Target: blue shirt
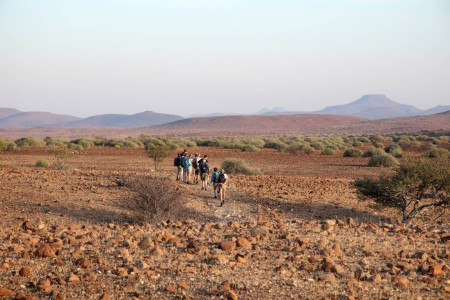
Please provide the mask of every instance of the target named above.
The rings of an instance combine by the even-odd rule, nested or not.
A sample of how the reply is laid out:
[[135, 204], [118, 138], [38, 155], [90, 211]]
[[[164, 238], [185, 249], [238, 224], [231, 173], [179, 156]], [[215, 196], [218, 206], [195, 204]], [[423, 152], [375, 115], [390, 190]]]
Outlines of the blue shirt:
[[215, 182], [216, 177], [218, 176], [220, 172], [216, 171], [218, 172], [214, 172], [211, 176], [210, 183], [211, 183]]

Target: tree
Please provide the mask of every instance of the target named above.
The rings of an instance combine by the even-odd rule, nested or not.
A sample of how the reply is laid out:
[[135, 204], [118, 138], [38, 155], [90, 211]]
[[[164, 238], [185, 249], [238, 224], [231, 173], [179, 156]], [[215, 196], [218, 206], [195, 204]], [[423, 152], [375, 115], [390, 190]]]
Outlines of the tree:
[[372, 199], [377, 203], [383, 206], [395, 208], [401, 212], [404, 222], [408, 221], [428, 210], [434, 208], [439, 208], [442, 213], [445, 209], [450, 207], [450, 164], [449, 159], [444, 158], [428, 160], [424, 159], [405, 162], [401, 164], [394, 175], [390, 176], [383, 175], [376, 179], [367, 178], [356, 180], [354, 184], [361, 200]]
[[149, 144], [146, 148], [147, 155], [154, 160], [155, 167], [155, 171], [157, 170], [158, 164], [164, 160], [170, 153], [170, 152], [169, 148], [165, 145], [161, 145]]

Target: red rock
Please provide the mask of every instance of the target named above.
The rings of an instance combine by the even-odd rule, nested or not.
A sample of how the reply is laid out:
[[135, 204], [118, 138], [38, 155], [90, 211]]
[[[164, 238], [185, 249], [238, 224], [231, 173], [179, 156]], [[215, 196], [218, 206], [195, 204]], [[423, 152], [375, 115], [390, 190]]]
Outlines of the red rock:
[[76, 265], [86, 269], [90, 269], [92, 267], [92, 263], [89, 259], [83, 258], [81, 258], [76, 261]]
[[19, 270], [19, 275], [23, 277], [29, 277], [31, 274], [31, 272], [29, 268], [28, 267], [24, 267]]
[[229, 290], [231, 291], [226, 292], [224, 296], [226, 298], [224, 299], [231, 300], [238, 300], [238, 298], [237, 294], [233, 291]]
[[37, 289], [42, 292], [49, 292], [53, 289], [52, 288], [50, 281], [47, 279], [41, 279], [37, 284]]
[[398, 286], [404, 288], [408, 287], [410, 284], [410, 283], [407, 277], [402, 275], [398, 275], [400, 276], [396, 276], [393, 281]]
[[434, 277], [439, 277], [444, 275], [443, 272], [443, 266], [441, 265], [435, 265], [434, 267], [430, 268], [430, 275], [432, 275]]
[[297, 236], [296, 241], [300, 246], [302, 246], [309, 243], [309, 238], [305, 237], [298, 237]]
[[68, 277], [67, 282], [69, 283], [76, 284], [74, 283], [78, 283], [80, 282], [80, 278], [76, 275], [72, 274]]
[[183, 289], [184, 290], [188, 290], [189, 288], [188, 284], [185, 282], [183, 281], [177, 284], [179, 288]]
[[333, 283], [336, 282], [336, 279], [333, 273], [324, 273], [326, 274], [322, 274], [319, 276], [319, 280], [322, 281]]
[[238, 247], [240, 247], [246, 249], [251, 249], [252, 246], [250, 242], [246, 239], [242, 237], [239, 237], [236, 242]]
[[219, 248], [225, 251], [229, 252], [234, 250], [236, 246], [236, 243], [234, 241], [224, 240], [219, 244]]
[[13, 291], [6, 288], [0, 287], [0, 296], [14, 296], [16, 293]]
[[223, 282], [222, 283], [219, 287], [220, 290], [223, 291], [230, 291], [231, 289], [231, 281], [229, 280], [227, 280]]
[[166, 291], [171, 293], [175, 293], [177, 289], [176, 290], [176, 286], [172, 284], [167, 284], [169, 285], [166, 285], [165, 289]]
[[53, 250], [50, 246], [49, 244], [40, 244], [42, 245], [38, 246], [37, 250], [35, 251], [35, 255], [39, 257], [53, 257], [55, 256], [55, 252]]
[[100, 300], [111, 300], [111, 297], [107, 294], [106, 293], [104, 294], [100, 297]]

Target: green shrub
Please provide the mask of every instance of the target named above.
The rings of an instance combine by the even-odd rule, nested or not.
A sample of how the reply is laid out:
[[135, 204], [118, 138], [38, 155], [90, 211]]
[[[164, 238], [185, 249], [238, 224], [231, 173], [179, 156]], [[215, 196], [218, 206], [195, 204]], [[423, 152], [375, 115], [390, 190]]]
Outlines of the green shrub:
[[333, 155], [335, 154], [335, 150], [332, 148], [329, 147], [325, 148], [323, 151], [322, 149], [321, 155]]
[[49, 166], [49, 162], [47, 160], [43, 159], [40, 159], [36, 161], [35, 166], [38, 167], [47, 167]]
[[264, 148], [269, 148], [278, 150], [282, 150], [286, 148], [287, 146], [287, 144], [280, 140], [266, 140], [266, 142], [264, 146]]
[[222, 164], [222, 169], [224, 169], [226, 173], [235, 174], [236, 174], [256, 175], [262, 173], [258, 169], [248, 166], [246, 162], [240, 159], [232, 158], [228, 159], [225, 159]]
[[0, 138], [0, 152], [3, 151], [12, 151], [16, 149], [16, 144], [10, 141], [6, 140]]
[[352, 144], [353, 147], [360, 147], [364, 144], [363, 143], [357, 140], [355, 140]]
[[83, 138], [78, 138], [80, 139], [71, 140], [69, 143], [81, 145], [84, 148], [82, 149], [87, 149], [91, 147], [95, 146], [94, 141], [95, 140]]
[[242, 150], [240, 151], [247, 152], [259, 152], [260, 150], [260, 148], [259, 148], [254, 145], [248, 144], [249, 145], [245, 145], [240, 148]]
[[353, 148], [349, 148], [351, 149], [348, 149], [344, 152], [343, 157], [361, 157], [362, 155], [361, 151], [357, 149]]
[[322, 150], [324, 149], [323, 145], [319, 142], [311, 142], [310, 145], [310, 147], [314, 148], [316, 150]]
[[291, 144], [284, 149], [286, 153], [297, 154], [304, 148], [304, 145], [299, 143], [295, 143]]
[[66, 142], [60, 139], [55, 139], [50, 137], [46, 137], [44, 140], [46, 146], [62, 146], [66, 145]]
[[15, 143], [18, 147], [43, 147], [45, 146], [45, 142], [42, 140], [32, 137], [24, 137], [16, 140]]
[[69, 143], [67, 147], [68, 147], [69, 150], [77, 152], [80, 152], [84, 150], [83, 146], [79, 144]]
[[395, 157], [385, 153], [386, 154], [376, 155], [372, 156], [368, 163], [368, 166], [375, 167], [393, 167], [398, 165], [398, 162]]
[[375, 144], [374, 142], [374, 147], [377, 148], [383, 149], [384, 148], [384, 144], [380, 142], [376, 142]]
[[442, 148], [432, 147], [432, 148], [428, 150], [425, 154], [426, 157], [434, 158], [439, 157], [444, 157], [446, 158], [450, 156], [450, 152], [447, 150]]
[[397, 158], [403, 157], [403, 153], [402, 149], [398, 144], [394, 143], [386, 147], [385, 148], [385, 152]]
[[309, 146], [305, 146], [303, 149], [303, 151], [306, 155], [310, 155], [315, 152], [315, 149]]
[[362, 156], [365, 157], [372, 157], [376, 155], [381, 155], [386, 154], [383, 149], [372, 147], [370, 147], [364, 152]]
[[376, 179], [367, 178], [356, 180], [354, 184], [357, 190], [360, 200], [372, 199], [380, 205], [397, 209], [402, 215], [404, 221], [408, 221], [429, 209], [436, 209], [438, 213], [443, 215], [446, 209], [450, 207], [450, 160], [446, 158], [439, 158], [435, 160], [426, 160], [410, 161], [402, 163], [394, 175], [388, 177], [384, 175]]

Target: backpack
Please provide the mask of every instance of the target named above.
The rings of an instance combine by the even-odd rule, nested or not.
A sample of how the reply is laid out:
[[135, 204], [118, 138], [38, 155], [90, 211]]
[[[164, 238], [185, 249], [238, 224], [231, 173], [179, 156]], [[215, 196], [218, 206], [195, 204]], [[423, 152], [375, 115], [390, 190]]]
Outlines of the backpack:
[[190, 166], [189, 159], [190, 158], [186, 156], [182, 158], [182, 162], [181, 163], [183, 168], [189, 168]]
[[200, 172], [203, 173], [208, 173], [209, 171], [209, 165], [207, 161], [205, 160], [204, 160], [200, 163], [199, 168], [200, 166]]
[[174, 166], [181, 166], [181, 158], [180, 157], [176, 157], [174, 160]]
[[198, 169], [199, 165], [198, 166], [198, 162], [196, 158], [194, 158], [192, 162], [192, 166], [194, 169]]
[[216, 177], [217, 183], [225, 183], [226, 180], [225, 175], [224, 173], [221, 173]]

